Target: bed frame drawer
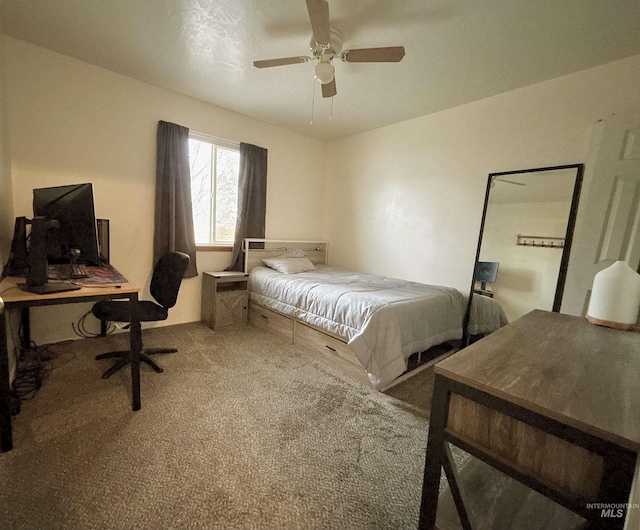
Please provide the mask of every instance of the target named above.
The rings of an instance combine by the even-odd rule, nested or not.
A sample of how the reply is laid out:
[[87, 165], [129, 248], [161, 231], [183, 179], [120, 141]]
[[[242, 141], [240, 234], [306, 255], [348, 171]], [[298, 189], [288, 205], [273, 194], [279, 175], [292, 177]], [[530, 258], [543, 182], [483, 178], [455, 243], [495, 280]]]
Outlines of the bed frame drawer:
[[318, 352], [324, 355], [337, 356], [346, 361], [361, 368], [362, 366], [349, 346], [344, 342], [318, 330], [304, 324], [299, 321], [295, 322], [294, 344], [309, 348]]
[[281, 337], [292, 343], [294, 335], [294, 320], [291, 318], [260, 306], [251, 302], [249, 304], [249, 322], [256, 326]]

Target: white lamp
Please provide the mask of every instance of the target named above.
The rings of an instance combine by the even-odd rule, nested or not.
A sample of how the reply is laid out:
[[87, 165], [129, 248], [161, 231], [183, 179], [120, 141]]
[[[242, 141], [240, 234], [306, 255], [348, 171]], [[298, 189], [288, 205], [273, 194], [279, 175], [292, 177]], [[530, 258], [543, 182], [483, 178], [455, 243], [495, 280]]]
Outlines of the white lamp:
[[329, 62], [318, 62], [314, 69], [315, 77], [321, 84], [327, 84], [334, 80], [335, 71], [334, 66]]
[[595, 275], [592, 290], [587, 316], [588, 321], [595, 324], [623, 330], [629, 330], [633, 328], [637, 320], [640, 306], [640, 276], [623, 261], [617, 261], [610, 266]]

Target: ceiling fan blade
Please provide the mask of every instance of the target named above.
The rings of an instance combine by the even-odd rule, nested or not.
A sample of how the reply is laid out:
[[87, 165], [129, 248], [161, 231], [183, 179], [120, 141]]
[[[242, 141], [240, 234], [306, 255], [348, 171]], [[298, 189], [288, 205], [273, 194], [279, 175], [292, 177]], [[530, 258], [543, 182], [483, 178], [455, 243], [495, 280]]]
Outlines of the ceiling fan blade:
[[330, 32], [329, 9], [328, 4], [326, 0], [306, 0], [307, 7], [313, 32], [316, 40], [319, 44], [328, 45], [330, 41]]
[[322, 84], [322, 94], [324, 98], [334, 97], [337, 93], [336, 83], [334, 78], [331, 82], [326, 84]]
[[393, 47], [369, 48], [347, 50], [342, 53], [342, 60], [349, 62], [397, 62], [401, 61], [405, 54], [405, 50], [403, 46], [395, 46]]
[[261, 68], [265, 68], [286, 65], [309, 62], [310, 58], [305, 56], [296, 56], [292, 57], [280, 58], [274, 59], [254, 61], [253, 63], [254, 67]]
[[494, 177], [493, 181], [498, 181], [500, 182], [512, 184], [521, 186], [525, 186], [528, 184], [519, 182], [503, 179]]

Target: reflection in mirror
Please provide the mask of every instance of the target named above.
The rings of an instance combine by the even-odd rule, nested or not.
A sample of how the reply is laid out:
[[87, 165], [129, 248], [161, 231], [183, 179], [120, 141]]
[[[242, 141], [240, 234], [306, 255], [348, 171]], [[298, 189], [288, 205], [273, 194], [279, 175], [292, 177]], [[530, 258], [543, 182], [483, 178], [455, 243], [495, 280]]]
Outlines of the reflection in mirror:
[[472, 290], [472, 296], [487, 296], [499, 303], [510, 322], [536, 309], [559, 311], [564, 284], [582, 175], [583, 164], [553, 167], [490, 174], [488, 182], [483, 219], [477, 253]]

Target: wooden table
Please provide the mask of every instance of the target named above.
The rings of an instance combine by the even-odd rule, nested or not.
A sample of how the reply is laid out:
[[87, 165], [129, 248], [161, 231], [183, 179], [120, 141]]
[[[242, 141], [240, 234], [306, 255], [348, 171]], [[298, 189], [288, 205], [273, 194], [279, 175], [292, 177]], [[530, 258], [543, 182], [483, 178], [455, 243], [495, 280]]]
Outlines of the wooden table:
[[30, 320], [29, 309], [33, 307], [126, 298], [130, 300], [132, 309], [130, 331], [130, 344], [132, 356], [131, 369], [132, 397], [132, 408], [135, 412], [141, 408], [140, 395], [139, 354], [142, 347], [140, 322], [136, 311], [135, 311], [139, 290], [136, 286], [128, 282], [119, 284], [105, 284], [82, 288], [78, 290], [41, 295], [20, 290], [16, 285], [26, 280], [19, 277], [7, 277], [0, 284], [0, 452], [9, 451], [13, 448], [10, 402], [9, 359], [6, 328], [6, 311], [13, 308], [20, 309], [23, 332], [22, 341], [23, 347], [30, 348]]
[[441, 468], [445, 471], [463, 528], [472, 528], [471, 518], [465, 509], [464, 492], [459, 488], [456, 471], [446, 442], [453, 444], [591, 521], [594, 527], [622, 528], [633, 510], [627, 510], [640, 442], [640, 334], [613, 330], [589, 324], [585, 319], [536, 310], [435, 365], [435, 379], [425, 466], [419, 528], [432, 529], [435, 525]]

